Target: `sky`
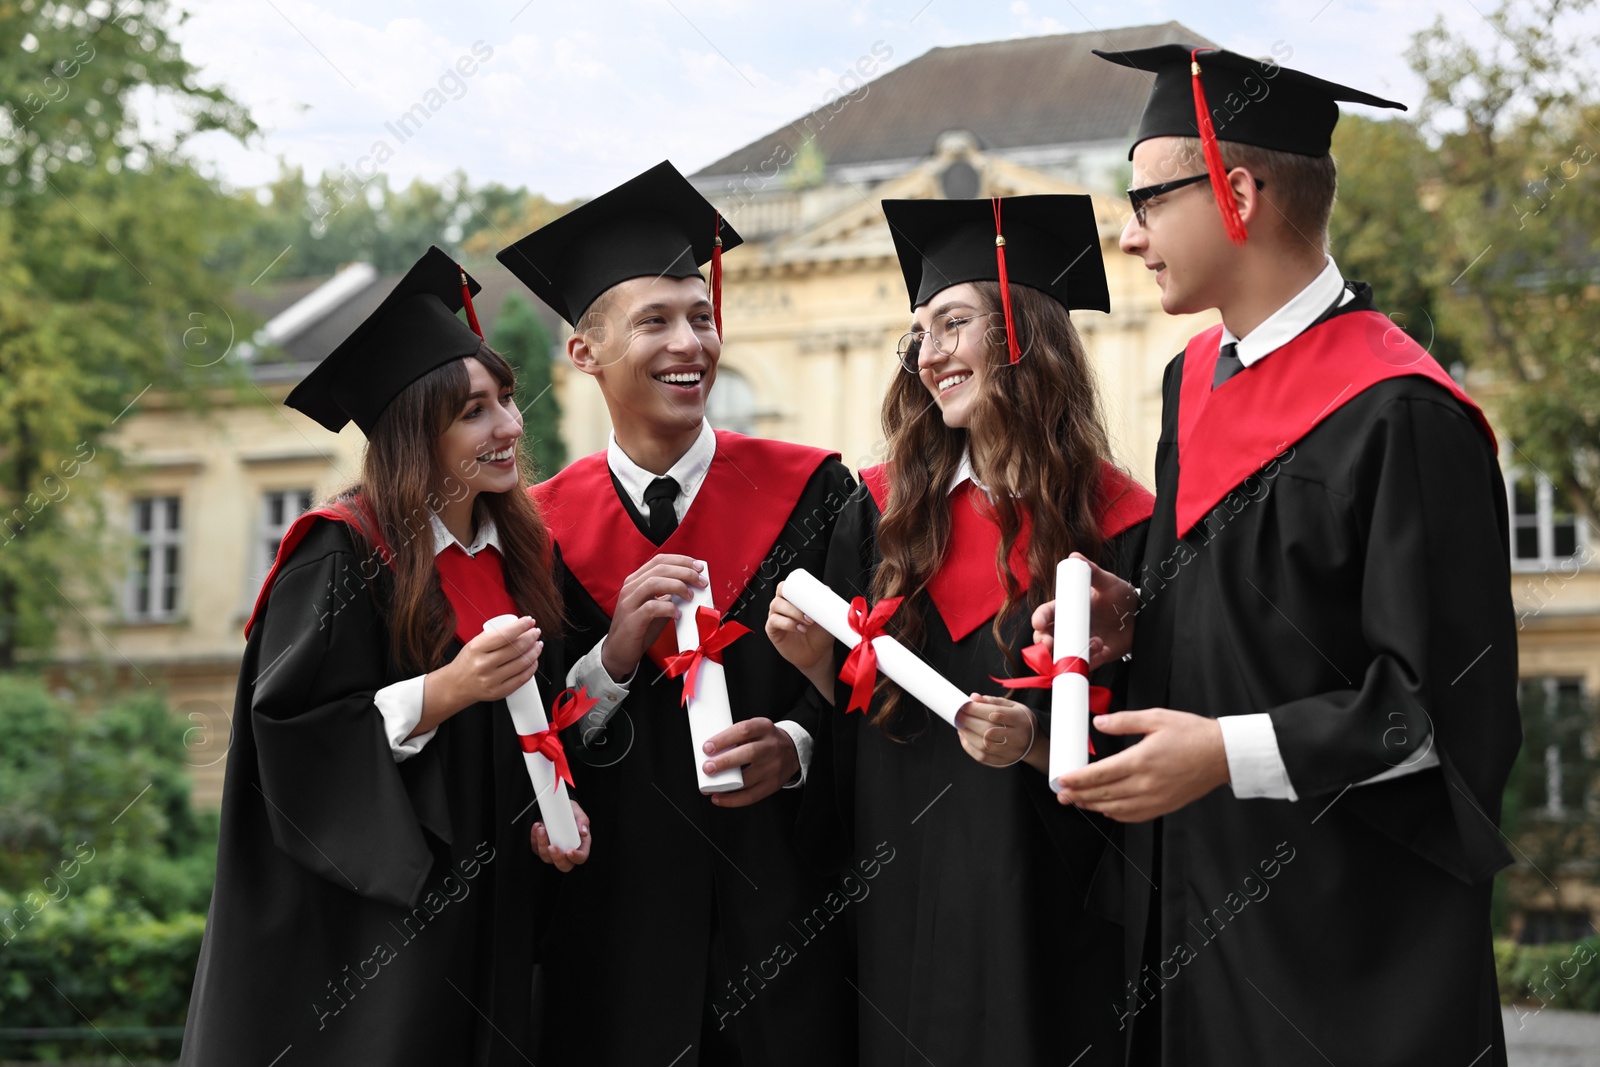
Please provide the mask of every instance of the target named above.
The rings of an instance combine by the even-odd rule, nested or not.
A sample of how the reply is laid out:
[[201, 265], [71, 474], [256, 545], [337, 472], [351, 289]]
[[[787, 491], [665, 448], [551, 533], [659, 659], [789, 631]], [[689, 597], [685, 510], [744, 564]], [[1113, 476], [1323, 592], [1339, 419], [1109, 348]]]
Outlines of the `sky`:
[[[1052, 33], [1088, 32], [1174, 20], [1238, 52], [1285, 56], [1283, 64], [1415, 104], [1421, 87], [1403, 58], [1412, 35], [1439, 17], [1471, 38], [1493, 37], [1484, 15], [1496, 0], [1262, 0], [1222, 4], [1174, 0], [966, 0], [822, 0], [776, 5], [755, 0], [466, 0], [446, 4], [393, 0], [190, 0], [187, 19], [174, 31], [204, 84], [221, 85], [250, 110], [263, 132], [244, 146], [218, 133], [191, 141], [191, 152], [233, 187], [258, 186], [277, 175], [280, 159], [311, 174], [383, 171], [398, 185], [417, 177], [436, 182], [461, 169], [477, 184], [495, 181], [562, 199], [593, 196], [667, 157], [688, 174], [854, 87], [850, 72], [861, 64], [875, 76], [937, 47]], [[425, 123], [396, 124], [418, 102], [435, 107]]]

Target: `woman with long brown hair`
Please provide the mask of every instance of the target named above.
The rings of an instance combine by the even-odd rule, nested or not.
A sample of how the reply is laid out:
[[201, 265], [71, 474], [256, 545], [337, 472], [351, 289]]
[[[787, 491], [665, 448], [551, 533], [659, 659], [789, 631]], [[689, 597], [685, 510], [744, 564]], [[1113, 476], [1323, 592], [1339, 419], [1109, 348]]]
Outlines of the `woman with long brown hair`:
[[[524, 753], [550, 749], [539, 735], [519, 735], [504, 704], [508, 694], [533, 681], [553, 712], [573, 697], [558, 698], [561, 611], [552, 541], [526, 493], [530, 471], [519, 460], [521, 430], [512, 368], [477, 336], [469, 298], [477, 283], [434, 247], [361, 326], [291, 392], [286, 402], [335, 432], [353, 420], [369, 440], [361, 480], [290, 527], [247, 627], [223, 799], [217, 878], [186, 1025], [182, 1063], [286, 1062], [320, 1064], [521, 1063], [532, 1053], [535, 949], [557, 888], [534, 850], [565, 870], [588, 857], [587, 821], [573, 803], [583, 842], [571, 853], [549, 846], [538, 823]], [[485, 623], [508, 614], [518, 621], [486, 630]], [[464, 304], [474, 330], [455, 317]]]
[[[840, 844], [875, 857], [870, 891], [855, 905], [861, 1063], [1120, 1063], [1115, 1004], [1121, 991], [1120, 941], [1114, 923], [1091, 912], [1086, 902], [1109, 832], [1079, 811], [1056, 804], [1046, 778], [1049, 689], [1018, 689], [1018, 699], [978, 696], [1004, 687], [997, 680], [1034, 674], [1022, 659], [1032, 609], [1052, 596], [1056, 563], [1076, 551], [1120, 571], [1132, 566], [1151, 496], [1111, 463], [1090, 367], [1068, 308], [1109, 309], [1094, 215], [1087, 196], [1034, 196], [979, 201], [884, 201], [914, 312], [899, 351], [903, 366], [883, 401], [887, 462], [867, 469], [835, 528], [824, 579], [838, 594], [878, 605], [902, 597], [886, 628], [972, 697], [952, 729], [880, 675], [865, 715], [849, 715], [852, 687], [837, 680], [843, 648], [780, 595], [767, 621], [773, 641], [835, 707], [823, 719], [802, 819], [802, 834], [838, 860]], [[1115, 685], [1110, 671], [1094, 681]]]

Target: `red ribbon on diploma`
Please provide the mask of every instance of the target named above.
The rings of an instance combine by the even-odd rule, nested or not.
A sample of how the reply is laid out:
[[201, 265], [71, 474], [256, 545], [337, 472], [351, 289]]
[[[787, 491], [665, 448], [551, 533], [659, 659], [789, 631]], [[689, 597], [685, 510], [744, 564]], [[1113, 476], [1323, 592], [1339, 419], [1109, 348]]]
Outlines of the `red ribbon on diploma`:
[[848, 654], [839, 673], [840, 680], [851, 686], [851, 697], [845, 710], [866, 712], [873, 692], [877, 671], [877, 658], [872, 643], [875, 638], [884, 635], [884, 627], [901, 603], [904, 597], [886, 598], [868, 610], [865, 598], [858, 596], [851, 601], [848, 613], [848, 624], [862, 639]]
[[737, 639], [750, 632], [747, 627], [735, 621], [723, 622], [720, 613], [709, 607], [701, 606], [696, 609], [696, 621], [700, 642], [696, 648], [676, 654], [666, 661], [666, 672], [671, 678], [686, 674], [682, 699], [684, 704], [694, 695], [701, 664], [707, 659], [722, 664], [722, 652]]
[[559, 778], [575, 789], [564, 748], [559, 738], [559, 732], [577, 722], [599, 703], [598, 699], [589, 697], [585, 686], [576, 690], [566, 689], [558, 696], [552, 709], [551, 725], [547, 729], [526, 735], [518, 734], [523, 752], [543, 755], [552, 762]]
[[[992, 681], [1012, 689], [1050, 689], [1056, 677], [1071, 674], [1089, 676], [1088, 662], [1081, 657], [1069, 656], [1054, 661], [1049, 649], [1041, 643], [1028, 646], [1022, 652], [1022, 659], [1027, 666], [1037, 673], [1033, 675], [1015, 678], [1002, 678], [991, 676]], [[1091, 717], [1106, 714], [1110, 712], [1111, 692], [1108, 688], [1090, 685], [1089, 690], [1089, 709]], [[1089, 753], [1096, 754], [1091, 735], [1089, 742]]]

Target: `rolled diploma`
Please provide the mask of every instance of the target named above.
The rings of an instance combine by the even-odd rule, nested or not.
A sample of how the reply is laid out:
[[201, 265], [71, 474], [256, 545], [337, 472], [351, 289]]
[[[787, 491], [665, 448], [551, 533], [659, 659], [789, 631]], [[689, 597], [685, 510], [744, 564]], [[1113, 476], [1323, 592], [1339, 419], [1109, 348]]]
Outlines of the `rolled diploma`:
[[[552, 844], [565, 849], [579, 848], [580, 837], [568, 796], [565, 782], [557, 776], [553, 762], [538, 752], [524, 752], [525, 763], [538, 801], [542, 821]], [[530, 735], [548, 728], [548, 719], [534, 678], [506, 697], [507, 706], [518, 734]], [[507, 614], [490, 619], [484, 625], [485, 632], [516, 623], [518, 616]]]
[[[956, 714], [970, 702], [970, 698], [892, 636], [874, 638], [873, 645], [881, 671], [909, 694], [954, 726]], [[803, 569], [795, 569], [785, 578], [783, 596], [836, 638], [852, 649], [860, 643], [860, 637], [848, 623], [849, 605], [827, 586]]]
[[[1085, 675], [1064, 673], [1052, 679], [1051, 730], [1048, 781], [1053, 791], [1060, 792], [1057, 780], [1061, 775], [1085, 766], [1088, 760], [1089, 681]], [[1068, 558], [1058, 563], [1056, 574], [1056, 614], [1054, 640], [1054, 657], [1057, 662], [1068, 656], [1078, 656], [1087, 662], [1089, 655], [1090, 623], [1090, 568], [1084, 560]]]
[[[705, 794], [729, 792], [743, 788], [742, 770], [736, 766], [714, 775], [707, 775], [702, 768], [707, 758], [703, 747], [707, 740], [733, 725], [724, 666], [707, 658], [700, 663], [694, 696], [689, 699], [687, 710], [695, 768], [700, 792]], [[696, 616], [698, 607], [714, 608], [709, 581], [709, 572], [703, 561], [699, 561], [708, 584], [705, 588], [691, 587], [692, 595], [688, 601], [673, 598], [680, 610], [675, 626], [680, 653], [696, 648], [700, 641]]]

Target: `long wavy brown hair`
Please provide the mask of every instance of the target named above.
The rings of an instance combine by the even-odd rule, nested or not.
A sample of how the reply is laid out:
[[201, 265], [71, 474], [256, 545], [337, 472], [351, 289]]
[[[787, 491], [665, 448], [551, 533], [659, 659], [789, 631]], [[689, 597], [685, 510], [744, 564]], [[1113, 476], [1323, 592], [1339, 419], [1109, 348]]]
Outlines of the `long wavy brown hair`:
[[[1006, 596], [992, 626], [993, 639], [1014, 666], [1018, 665], [1005, 634], [1009, 622], [1052, 596], [1056, 563], [1075, 550], [1098, 561], [1103, 547], [1096, 501], [1103, 464], [1110, 454], [1092, 369], [1067, 310], [1053, 298], [1028, 286], [1012, 285], [1013, 318], [1022, 359], [1009, 365], [1003, 328], [977, 329], [980, 319], [968, 327], [972, 341], [982, 345], [990, 361], [968, 430], [947, 427], [918, 375], [897, 373], [881, 410], [891, 488], [876, 534], [881, 560], [873, 579], [873, 601], [895, 596], [907, 597], [893, 619], [895, 633], [911, 645], [921, 641], [928, 602], [925, 587], [946, 554], [953, 524], [947, 489], [974, 434], [985, 443], [980, 477], [991, 496], [1001, 534], [994, 567]], [[1033, 522], [1026, 555], [1029, 583], [1025, 592], [1008, 565], [1025, 514]], [[879, 675], [883, 697], [872, 721], [885, 730], [897, 719], [901, 691]], [[1001, 305], [998, 283], [976, 282], [980, 310], [998, 324]]]
[[[380, 415], [370, 435], [361, 480], [338, 494], [334, 502], [357, 514], [354, 533], [360, 550], [388, 562], [382, 569], [393, 660], [404, 670], [421, 673], [447, 663], [456, 621], [436, 570], [430, 518], [448, 499], [458, 499], [467, 489], [459, 474], [443, 469], [435, 444], [463, 407], [471, 390], [465, 358], [476, 358], [504, 388], [515, 386], [514, 369], [486, 343], [474, 356], [451, 361], [426, 374], [398, 395]], [[536, 620], [546, 639], [559, 633], [563, 620], [561, 600], [552, 575], [552, 540], [526, 489], [534, 481], [535, 465], [518, 439], [519, 488], [503, 493], [479, 493], [473, 506], [476, 526], [491, 518], [497, 527], [507, 588], [518, 609]]]

